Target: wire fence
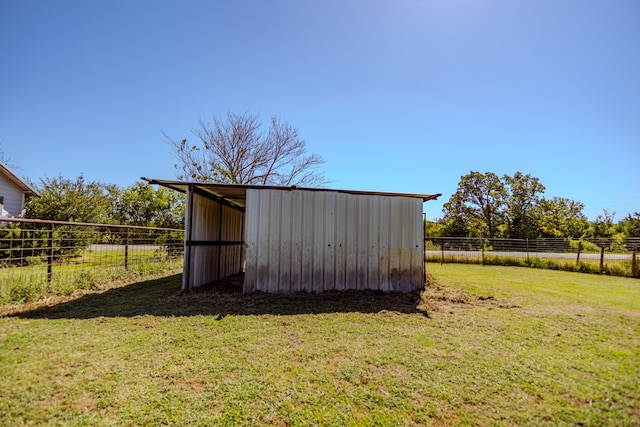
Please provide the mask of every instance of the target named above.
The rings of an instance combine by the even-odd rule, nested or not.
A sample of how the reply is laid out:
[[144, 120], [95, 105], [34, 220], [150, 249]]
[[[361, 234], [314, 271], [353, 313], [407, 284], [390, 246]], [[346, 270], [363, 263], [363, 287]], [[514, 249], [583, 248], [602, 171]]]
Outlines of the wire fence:
[[637, 252], [640, 247], [640, 238], [616, 239], [599, 238], [595, 239], [521, 239], [485, 238], [430, 237], [425, 237], [425, 258], [426, 262], [451, 263], [472, 263], [486, 265], [511, 265], [605, 274], [630, 277], [640, 277], [640, 266], [638, 262]]
[[79, 289], [99, 288], [106, 283], [140, 277], [181, 272], [184, 230], [160, 228], [34, 220], [10, 218], [2, 218], [0, 225], [0, 303], [23, 302], [50, 295], [69, 294]]
[[[10, 218], [2, 218], [0, 224], [0, 304], [29, 301], [52, 295], [70, 294], [81, 289], [100, 289], [104, 284], [116, 281], [178, 273], [182, 271], [184, 231], [177, 229], [63, 222]], [[618, 239], [526, 239], [425, 237], [425, 261], [443, 263], [472, 263], [486, 265], [509, 265], [544, 268], [632, 277], [640, 277], [640, 267], [637, 254], [640, 243], [640, 238]]]

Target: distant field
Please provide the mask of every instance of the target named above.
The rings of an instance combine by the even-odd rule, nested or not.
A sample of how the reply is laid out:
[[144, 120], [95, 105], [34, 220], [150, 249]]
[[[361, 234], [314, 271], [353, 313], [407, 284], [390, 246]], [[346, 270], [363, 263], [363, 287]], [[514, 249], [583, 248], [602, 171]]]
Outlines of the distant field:
[[422, 294], [389, 294], [354, 292], [282, 296], [237, 293], [232, 290], [212, 290], [180, 296], [180, 276], [92, 291], [12, 308], [5, 306], [0, 322], [0, 412], [3, 425], [481, 425], [640, 425], [640, 280], [537, 269], [456, 264], [429, 264], [430, 284]]
[[586, 253], [581, 254], [580, 260], [576, 262], [576, 254], [566, 253], [533, 253], [527, 254], [523, 252], [504, 252], [488, 251], [483, 254], [478, 251], [445, 251], [444, 253], [436, 251], [426, 251], [425, 255], [428, 265], [447, 263], [477, 264], [492, 265], [515, 266], [597, 274], [604, 274], [623, 277], [638, 277], [640, 267], [637, 261], [635, 271], [632, 262], [632, 256], [628, 254], [609, 254], [600, 266], [600, 254]]

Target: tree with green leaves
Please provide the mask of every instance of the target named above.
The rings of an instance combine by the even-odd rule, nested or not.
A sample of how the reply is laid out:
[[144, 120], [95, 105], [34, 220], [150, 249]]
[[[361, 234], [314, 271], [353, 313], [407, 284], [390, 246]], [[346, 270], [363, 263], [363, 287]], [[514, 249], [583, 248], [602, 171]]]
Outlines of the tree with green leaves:
[[444, 206], [444, 218], [447, 230], [460, 232], [462, 225], [468, 236], [497, 238], [500, 234], [501, 227], [505, 222], [505, 209], [508, 193], [504, 184], [496, 174], [489, 172], [484, 174], [473, 171], [461, 177], [457, 191]]
[[[74, 180], [59, 177], [42, 179], [36, 187], [40, 195], [40, 198], [31, 198], [25, 206], [25, 217], [28, 218], [57, 221], [89, 223], [111, 223], [111, 210], [117, 186], [104, 184], [97, 181], [86, 181], [82, 174]], [[78, 254], [81, 247], [90, 244], [97, 235], [95, 230], [78, 234], [77, 226], [69, 225], [56, 225], [53, 236], [55, 241], [54, 256]], [[26, 232], [36, 254], [45, 249], [38, 246], [47, 245], [46, 241], [50, 235], [50, 227], [42, 225]]]
[[118, 224], [172, 228], [180, 228], [184, 227], [185, 205], [184, 196], [177, 192], [163, 187], [155, 188], [148, 184], [140, 181], [128, 187], [117, 191], [112, 216], [113, 221]]
[[615, 235], [620, 234], [618, 230], [617, 224], [615, 222], [615, 217], [616, 213], [608, 210], [604, 209], [602, 214], [598, 215], [589, 228], [588, 233], [589, 237], [596, 238], [611, 238]]
[[513, 176], [505, 175], [502, 177], [507, 192], [505, 214], [505, 218], [507, 225], [507, 235], [512, 238], [533, 238], [537, 237], [539, 233], [539, 229], [535, 215], [535, 208], [539, 205], [542, 195], [546, 188], [540, 183], [538, 178], [533, 177], [529, 174], [525, 175], [520, 172], [516, 172]]
[[547, 237], [582, 237], [588, 226], [587, 218], [582, 214], [583, 204], [569, 199], [555, 197], [549, 201], [543, 197], [545, 188], [536, 177], [517, 171], [512, 177], [506, 174], [501, 178], [490, 172], [484, 174], [473, 171], [461, 177], [457, 191], [444, 206], [444, 218], [445, 224], [443, 235], [451, 236], [528, 238]]
[[587, 218], [582, 212], [584, 208], [584, 204], [567, 198], [556, 197], [549, 199], [542, 198], [534, 210], [534, 216], [536, 220], [539, 233], [537, 237], [560, 238], [579, 238], [584, 237], [589, 225]]
[[111, 223], [111, 211], [117, 187], [96, 181], [86, 181], [82, 174], [74, 180], [59, 177], [41, 179], [37, 189], [40, 194], [40, 198], [31, 198], [25, 207], [25, 217], [30, 218], [48, 220], [92, 223]]
[[316, 170], [324, 161], [318, 154], [307, 154], [306, 140], [302, 139], [298, 129], [273, 117], [265, 127], [256, 115], [246, 114], [237, 114], [229, 112], [225, 118], [214, 117], [212, 124], [199, 120], [199, 127], [191, 131], [197, 139], [195, 143], [189, 143], [187, 139], [175, 140], [164, 134], [166, 141], [174, 150], [174, 155], [178, 162], [173, 166], [179, 171], [178, 178], [203, 182], [237, 184], [318, 187], [327, 183], [324, 174]]
[[624, 232], [627, 237], [640, 237], [640, 213], [636, 212], [632, 214], [630, 214], [618, 223], [618, 226], [621, 231]]

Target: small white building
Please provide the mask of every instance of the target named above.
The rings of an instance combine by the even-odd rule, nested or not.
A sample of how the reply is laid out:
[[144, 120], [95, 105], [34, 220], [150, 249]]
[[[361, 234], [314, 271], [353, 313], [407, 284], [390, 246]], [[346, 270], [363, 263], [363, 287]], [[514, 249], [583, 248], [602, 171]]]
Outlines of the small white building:
[[17, 217], [21, 216], [24, 209], [27, 198], [33, 196], [39, 197], [37, 191], [15, 173], [6, 165], [0, 161], [0, 216], [7, 217]]
[[211, 184], [143, 179], [187, 194], [183, 290], [189, 290], [244, 271], [244, 292], [290, 293], [299, 291], [320, 292], [329, 290], [368, 289], [387, 291], [413, 291], [421, 288], [425, 282], [423, 202], [436, 199], [440, 194], [431, 195], [287, 187]]

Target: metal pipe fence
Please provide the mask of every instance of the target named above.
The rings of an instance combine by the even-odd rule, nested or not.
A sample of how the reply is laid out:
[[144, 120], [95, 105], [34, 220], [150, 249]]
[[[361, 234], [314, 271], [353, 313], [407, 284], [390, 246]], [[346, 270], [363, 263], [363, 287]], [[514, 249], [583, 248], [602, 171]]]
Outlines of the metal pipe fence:
[[640, 244], [640, 238], [616, 239], [604, 238], [575, 240], [555, 238], [532, 239], [481, 238], [446, 237], [425, 237], [425, 258], [426, 262], [450, 263], [472, 263], [486, 265], [508, 265], [533, 267], [606, 274], [630, 277], [640, 277], [640, 267], [637, 254]]
[[35, 220], [30, 219], [2, 218], [0, 222], [0, 303], [27, 301], [53, 294], [68, 294], [82, 288], [98, 288], [105, 283], [132, 278], [181, 271], [184, 242], [184, 230], [161, 228]]

